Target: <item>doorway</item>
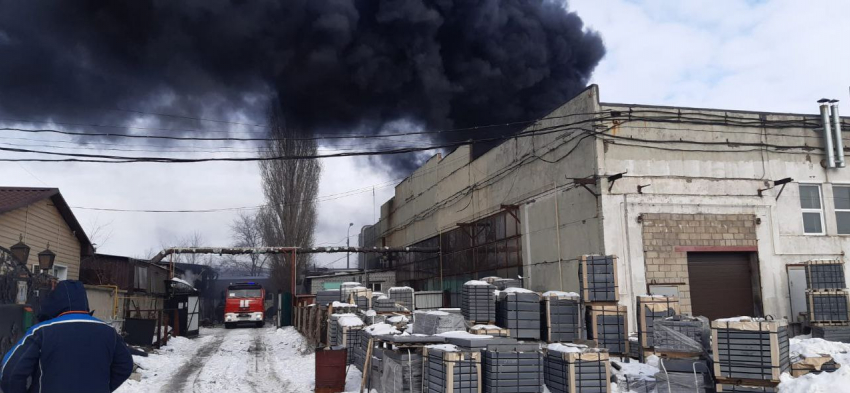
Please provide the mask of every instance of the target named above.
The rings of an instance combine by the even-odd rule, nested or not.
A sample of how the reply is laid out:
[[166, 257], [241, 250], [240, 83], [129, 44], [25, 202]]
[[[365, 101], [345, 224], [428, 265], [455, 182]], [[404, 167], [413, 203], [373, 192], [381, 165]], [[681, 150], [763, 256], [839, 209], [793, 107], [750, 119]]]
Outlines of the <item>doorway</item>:
[[758, 277], [758, 263], [754, 253], [744, 252], [688, 252], [688, 269], [692, 314], [696, 316], [704, 316], [711, 320], [739, 316], [760, 316], [760, 294], [755, 292], [754, 288], [760, 288]]

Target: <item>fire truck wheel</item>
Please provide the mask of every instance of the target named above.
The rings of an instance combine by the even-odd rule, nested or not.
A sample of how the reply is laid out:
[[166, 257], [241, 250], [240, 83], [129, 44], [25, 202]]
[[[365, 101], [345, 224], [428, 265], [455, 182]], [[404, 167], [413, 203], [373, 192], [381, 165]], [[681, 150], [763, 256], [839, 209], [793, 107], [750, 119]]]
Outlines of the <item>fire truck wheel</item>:
[[263, 328], [265, 323], [264, 321], [260, 321], [262, 322], [257, 322], [256, 325], [257, 328]]
[[233, 329], [235, 326], [235, 324], [231, 323], [225, 323], [225, 328], [228, 329]]

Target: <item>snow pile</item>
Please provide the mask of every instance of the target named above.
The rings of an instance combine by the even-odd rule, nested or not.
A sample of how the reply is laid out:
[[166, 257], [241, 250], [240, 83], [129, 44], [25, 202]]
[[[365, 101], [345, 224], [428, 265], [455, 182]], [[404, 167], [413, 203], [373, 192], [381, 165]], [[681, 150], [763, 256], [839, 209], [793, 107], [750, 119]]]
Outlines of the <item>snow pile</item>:
[[554, 343], [552, 344], [548, 344], [547, 348], [552, 351], [560, 352], [565, 353], [582, 353], [589, 349], [587, 346], [579, 344], [568, 344]]
[[547, 291], [542, 294], [542, 296], [547, 297], [579, 297], [579, 294], [574, 292], [554, 291]]
[[472, 280], [465, 282], [464, 285], [475, 286], [480, 286], [485, 285], [483, 286], [490, 285], [487, 282], [478, 280]]
[[818, 338], [807, 338], [803, 336], [790, 339], [790, 354], [793, 359], [797, 357], [815, 357], [825, 355], [831, 355], [835, 362], [841, 365], [839, 369], [829, 373], [825, 372], [818, 374], [808, 374], [795, 379], [786, 373], [781, 376], [780, 391], [784, 393], [813, 393], [830, 392], [834, 393], [850, 391], [850, 344], [828, 341]]
[[739, 317], [734, 317], [717, 319], [714, 321], [723, 322], [764, 322], [769, 320], [762, 318], [746, 316], [737, 316]]
[[627, 375], [629, 380], [655, 380], [655, 374], [661, 371], [659, 368], [646, 364], [635, 361], [627, 363], [615, 361], [622, 369], [618, 370], [612, 366], [611, 372], [619, 377], [618, 380], [625, 381]]
[[415, 314], [425, 314], [439, 316], [444, 316], [449, 315], [449, 313], [442, 311], [415, 311]]
[[350, 327], [363, 326], [364, 324], [360, 318], [355, 315], [351, 314], [344, 314], [339, 317], [338, 322], [339, 326], [346, 327]]
[[339, 307], [355, 307], [355, 305], [349, 303], [345, 303], [337, 301], [335, 301], [332, 303], [332, 307], [336, 308]]
[[452, 332], [447, 332], [436, 334], [436, 336], [446, 337], [461, 338], [491, 338], [494, 336], [486, 335], [478, 335], [469, 333], [465, 331], [450, 331]]
[[365, 316], [369, 317], [373, 317], [377, 315], [376, 311], [374, 310], [369, 310], [365, 311]]
[[182, 279], [176, 277], [171, 279], [171, 281], [172, 281], [183, 284], [190, 287], [194, 289], [193, 285], [192, 285], [188, 282]]
[[505, 289], [501, 292], [510, 293], [533, 293], [535, 292], [527, 289], [514, 287], [510, 287]]
[[495, 330], [501, 329], [501, 327], [494, 325], [486, 325], [478, 324], [480, 325], [475, 325], [470, 328], [473, 330], [492, 330], [497, 329]]
[[140, 393], [154, 391], [163, 391], [164, 386], [182, 365], [193, 358], [199, 347], [211, 341], [212, 335], [193, 340], [183, 337], [175, 337], [168, 340], [168, 345], [154, 351], [147, 357], [133, 356], [133, 361], [138, 367], [137, 372], [141, 374], [140, 381], [128, 380], [117, 389], [115, 393]]
[[372, 335], [385, 335], [390, 334], [394, 335], [396, 334], [400, 334], [400, 331], [394, 326], [384, 323], [379, 323], [368, 326], [364, 329]]
[[405, 323], [409, 322], [409, 318], [405, 316], [401, 315], [391, 317], [387, 318], [387, 322], [395, 324], [401, 323]]

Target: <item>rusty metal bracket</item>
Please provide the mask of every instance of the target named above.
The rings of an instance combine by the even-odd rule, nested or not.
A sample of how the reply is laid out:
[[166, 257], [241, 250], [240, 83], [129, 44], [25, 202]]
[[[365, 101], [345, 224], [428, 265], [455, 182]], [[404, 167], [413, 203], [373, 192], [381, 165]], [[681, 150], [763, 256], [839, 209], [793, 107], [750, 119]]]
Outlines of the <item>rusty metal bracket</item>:
[[599, 193], [593, 190], [588, 187], [590, 185], [597, 186], [597, 176], [592, 176], [587, 178], [566, 178], [573, 181], [573, 184], [579, 185], [590, 193], [597, 198], [599, 197]]
[[639, 185], [637, 186], [637, 190], [638, 194], [643, 194], [643, 189], [651, 186], [651, 184], [647, 184], [645, 185]]
[[612, 189], [615, 182], [623, 177], [623, 175], [627, 173], [628, 172], [621, 172], [607, 177], [608, 183], [608, 192], [610, 193]]

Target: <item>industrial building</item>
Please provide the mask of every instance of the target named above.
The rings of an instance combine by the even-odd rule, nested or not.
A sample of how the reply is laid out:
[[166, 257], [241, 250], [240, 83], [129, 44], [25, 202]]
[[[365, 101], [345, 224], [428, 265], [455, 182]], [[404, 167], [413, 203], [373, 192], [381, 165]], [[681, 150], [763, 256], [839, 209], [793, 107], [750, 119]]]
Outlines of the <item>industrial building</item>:
[[807, 260], [842, 258], [850, 242], [850, 170], [845, 165], [843, 138], [835, 138], [850, 122], [838, 116], [836, 102], [812, 102], [813, 114], [821, 107], [825, 114], [813, 115], [605, 103], [600, 101], [598, 86], [592, 85], [567, 103], [487, 153], [474, 158], [468, 145], [430, 159], [397, 186], [393, 197], [381, 206], [380, 220], [361, 234], [362, 246], [416, 247], [439, 248], [441, 253], [400, 255], [380, 263], [395, 270], [397, 283], [421, 290], [448, 290], [452, 305], [457, 307], [462, 283], [487, 276], [521, 277], [526, 289], [579, 291], [576, 257], [588, 254], [617, 255], [619, 301], [633, 316], [635, 296], [649, 293], [675, 295], [681, 299], [681, 312], [712, 317], [739, 315], [768, 315], [793, 321], [805, 307], [805, 278], [797, 265]]

